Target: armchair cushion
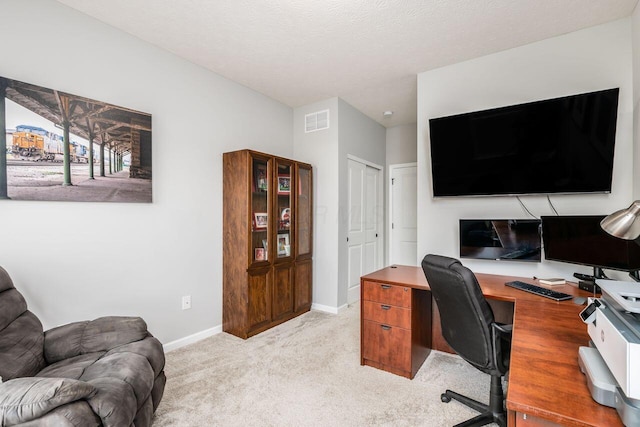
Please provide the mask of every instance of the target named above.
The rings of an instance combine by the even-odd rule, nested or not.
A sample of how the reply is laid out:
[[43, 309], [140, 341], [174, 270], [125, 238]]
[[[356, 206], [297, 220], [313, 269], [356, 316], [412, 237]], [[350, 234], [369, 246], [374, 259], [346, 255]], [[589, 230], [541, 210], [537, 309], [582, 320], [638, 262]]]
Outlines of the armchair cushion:
[[14, 379], [0, 384], [0, 426], [10, 426], [30, 421], [46, 414], [57, 407], [82, 399], [90, 397], [96, 393], [96, 387], [86, 382], [63, 378], [50, 378], [29, 377]]
[[103, 317], [90, 321], [77, 322], [54, 328], [45, 332], [44, 339], [44, 357], [49, 364], [80, 355], [95, 352], [108, 351], [122, 345], [141, 340], [147, 336], [147, 325], [140, 317], [123, 317], [112, 316]]
[[165, 379], [162, 369], [164, 365], [164, 355], [160, 341], [148, 335], [145, 339], [117, 347], [107, 352], [102, 351], [75, 356], [49, 365], [36, 375], [44, 377], [63, 377], [77, 379], [92, 384], [97, 390], [96, 396], [87, 397], [87, 403], [100, 418], [102, 427], [132, 426], [149, 426], [151, 417], [161, 398], [164, 387]]

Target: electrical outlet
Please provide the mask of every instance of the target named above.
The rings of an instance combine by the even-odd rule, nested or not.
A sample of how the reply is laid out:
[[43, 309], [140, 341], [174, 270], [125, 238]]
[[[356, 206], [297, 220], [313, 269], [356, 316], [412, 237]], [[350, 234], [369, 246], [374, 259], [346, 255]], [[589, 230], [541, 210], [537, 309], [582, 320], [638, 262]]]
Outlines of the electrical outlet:
[[182, 297], [182, 309], [184, 310], [191, 309], [191, 296], [189, 295], [187, 295]]

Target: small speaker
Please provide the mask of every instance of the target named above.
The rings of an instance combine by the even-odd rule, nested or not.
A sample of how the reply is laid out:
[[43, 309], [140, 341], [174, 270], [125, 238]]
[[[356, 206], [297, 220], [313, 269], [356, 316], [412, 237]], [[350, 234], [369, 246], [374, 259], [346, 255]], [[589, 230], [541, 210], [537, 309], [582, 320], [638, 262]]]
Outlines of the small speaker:
[[593, 293], [601, 293], [601, 289], [600, 288], [595, 282], [587, 281], [580, 280], [578, 285], [579, 289], [587, 291]]

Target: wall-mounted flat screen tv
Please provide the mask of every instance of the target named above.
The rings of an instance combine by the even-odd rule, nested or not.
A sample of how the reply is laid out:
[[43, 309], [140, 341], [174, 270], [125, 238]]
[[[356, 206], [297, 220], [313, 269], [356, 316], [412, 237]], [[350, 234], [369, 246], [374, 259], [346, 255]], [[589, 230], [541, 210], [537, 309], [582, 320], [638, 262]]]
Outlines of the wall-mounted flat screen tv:
[[529, 220], [511, 219], [461, 219], [459, 223], [460, 235], [460, 258], [541, 262], [541, 249], [540, 220], [534, 219]]
[[432, 188], [434, 197], [539, 194], [605, 193], [611, 191], [619, 89], [611, 89], [433, 119], [429, 120], [431, 146]]
[[588, 215], [584, 216], [542, 216], [542, 232], [544, 245], [545, 259], [589, 266], [599, 269], [611, 269], [625, 271], [633, 271], [640, 270], [640, 244], [635, 241], [624, 240], [607, 234], [600, 226], [600, 222], [605, 215]]

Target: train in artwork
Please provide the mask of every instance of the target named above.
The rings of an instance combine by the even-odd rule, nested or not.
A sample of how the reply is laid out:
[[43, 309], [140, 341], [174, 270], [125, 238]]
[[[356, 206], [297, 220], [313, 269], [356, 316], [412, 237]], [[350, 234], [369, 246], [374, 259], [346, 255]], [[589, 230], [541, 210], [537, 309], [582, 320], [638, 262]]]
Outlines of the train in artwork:
[[[43, 161], [62, 162], [64, 158], [64, 139], [62, 136], [46, 130], [42, 128], [28, 125], [18, 125], [12, 135], [12, 143], [10, 149], [10, 153], [16, 159], [39, 161]], [[88, 163], [89, 159], [88, 147], [73, 141], [69, 143], [70, 158], [72, 162], [83, 163]]]

